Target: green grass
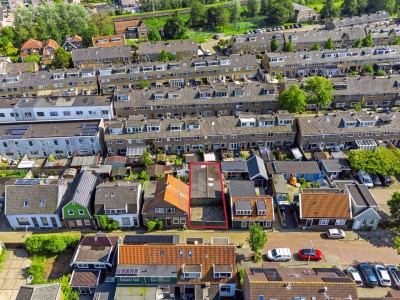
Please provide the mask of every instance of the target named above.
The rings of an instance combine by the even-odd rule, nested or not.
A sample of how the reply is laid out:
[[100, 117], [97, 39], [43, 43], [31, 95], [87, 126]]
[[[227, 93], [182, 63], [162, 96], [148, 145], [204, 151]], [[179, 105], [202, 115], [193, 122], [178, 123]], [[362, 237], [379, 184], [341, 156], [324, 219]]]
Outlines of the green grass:
[[[325, 4], [325, 0], [318, 0], [314, 2], [316, 3], [305, 4], [305, 6], [309, 7], [314, 8], [314, 9], [318, 14], [324, 5]], [[340, 7], [344, 1], [345, 0], [336, 0], [334, 1], [334, 5], [336, 8], [340, 8]]]
[[28, 172], [29, 171], [21, 170], [0, 170], [0, 177], [16, 177], [20, 178], [21, 177], [25, 177]]
[[3, 264], [6, 259], [7, 252], [8, 251], [4, 248], [1, 249], [0, 258], [0, 271], [2, 270]]

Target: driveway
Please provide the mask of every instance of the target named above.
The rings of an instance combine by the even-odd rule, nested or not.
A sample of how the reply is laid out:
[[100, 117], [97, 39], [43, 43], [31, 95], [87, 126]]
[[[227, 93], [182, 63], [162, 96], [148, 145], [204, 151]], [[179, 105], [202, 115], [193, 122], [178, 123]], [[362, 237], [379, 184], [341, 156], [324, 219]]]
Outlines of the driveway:
[[370, 189], [371, 192], [379, 205], [379, 210], [380, 216], [384, 219], [390, 218], [390, 211], [387, 202], [395, 191], [400, 191], [400, 181], [395, 176], [391, 176], [394, 181], [394, 183], [389, 187], [375, 187]]
[[12, 300], [16, 299], [19, 289], [22, 285], [26, 284], [25, 273], [26, 268], [31, 262], [28, 258], [28, 254], [25, 250], [21, 249], [8, 249], [6, 259], [3, 265], [3, 269], [0, 273], [0, 300]]

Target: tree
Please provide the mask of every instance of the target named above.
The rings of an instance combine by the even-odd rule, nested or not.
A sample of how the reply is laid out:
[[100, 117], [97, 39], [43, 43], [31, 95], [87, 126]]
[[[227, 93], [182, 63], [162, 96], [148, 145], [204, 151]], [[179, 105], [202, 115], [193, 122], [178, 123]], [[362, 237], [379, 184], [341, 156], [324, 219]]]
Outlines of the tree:
[[236, 22], [240, 19], [241, 7], [239, 0], [234, 0], [233, 3], [233, 5], [231, 9], [230, 21], [232, 22]]
[[385, 76], [388, 74], [383, 70], [379, 69], [376, 73], [377, 76]]
[[248, 241], [251, 251], [254, 253], [255, 257], [258, 257], [259, 251], [263, 249], [267, 241], [267, 237], [266, 233], [263, 228], [258, 224], [260, 223], [253, 223], [253, 224], [249, 229], [249, 237]]
[[148, 33], [148, 37], [149, 41], [153, 42], [160, 41], [161, 41], [161, 36], [158, 30], [154, 28], [151, 28]]
[[374, 70], [372, 65], [365, 65], [362, 70], [363, 73], [371, 73], [371, 75], [374, 71]]
[[378, 1], [372, 0], [368, 0], [367, 3], [367, 11], [373, 13], [377, 12], [378, 11], [386, 11], [390, 14], [396, 13], [396, 7], [398, 4], [399, 3], [395, 0], [382, 0]]
[[397, 222], [400, 222], [400, 192], [396, 191], [397, 192], [394, 192], [390, 200], [388, 200], [387, 204], [388, 204], [392, 218]]
[[173, 39], [181, 39], [185, 37], [186, 33], [186, 28], [184, 22], [177, 11], [176, 11], [166, 22], [164, 26], [164, 33], [166, 38]]
[[18, 48], [14, 47], [14, 46], [11, 41], [6, 40], [5, 42], [3, 39], [2, 39], [0, 43], [0, 52], [2, 55], [3, 56], [14, 56], [18, 54], [19, 50]]
[[353, 43], [352, 47], [355, 48], [361, 48], [362, 46], [363, 41], [362, 40], [360, 37], [358, 40]]
[[228, 22], [228, 15], [224, 8], [220, 6], [212, 6], [214, 7], [209, 7], [207, 10], [207, 23], [213, 26], [213, 27], [220, 26], [225, 26]]
[[261, 5], [260, 12], [262, 15], [266, 15], [268, 14], [269, 6], [269, 1], [267, 0], [261, 0]]
[[333, 0], [326, 0], [326, 1], [320, 12], [322, 20], [323, 19], [333, 19], [337, 17], [338, 15], [338, 11], [334, 5], [334, 4]]
[[369, 34], [362, 40], [362, 46], [365, 47], [373, 47], [374, 45], [373, 41], [372, 36], [373, 35]]
[[398, 235], [394, 237], [393, 241], [398, 254], [400, 255], [400, 236]]
[[332, 99], [333, 83], [328, 79], [324, 77], [318, 76], [314, 76], [308, 78], [305, 83], [305, 89], [307, 93], [307, 102], [313, 103], [317, 105], [317, 114], [321, 107], [326, 107], [330, 104]]
[[24, 62], [34, 62], [38, 64], [39, 64], [39, 63], [41, 59], [39, 55], [30, 55], [24, 58], [23, 59]]
[[293, 84], [289, 89], [285, 90], [279, 95], [278, 100], [278, 106], [280, 109], [287, 110], [292, 113], [300, 113], [304, 111], [306, 107], [306, 100], [307, 96], [304, 90], [300, 89], [296, 84]]
[[314, 44], [311, 48], [310, 50], [312, 51], [316, 51], [320, 50], [320, 46], [318, 44]]
[[399, 37], [395, 39], [394, 39], [391, 44], [394, 45], [400, 45], [400, 37]]
[[261, 0], [248, 0], [247, 5], [247, 6], [249, 13], [250, 16], [254, 17], [258, 15], [259, 15], [261, 8]]
[[269, 19], [274, 23], [279, 24], [283, 24], [290, 20], [294, 15], [294, 8], [292, 2], [287, 0], [276, 0], [269, 4]]
[[165, 61], [163, 62], [169, 61], [168, 53], [167, 53], [164, 48], [160, 53], [157, 59], [159, 61]]
[[150, 232], [151, 231], [155, 230], [157, 225], [157, 221], [153, 220], [147, 220], [146, 224], [147, 230], [148, 231]]
[[353, 16], [358, 14], [358, 1], [356, 0], [344, 0], [344, 1], [341, 6], [341, 14], [344, 15], [349, 16]]
[[197, 0], [198, 1], [194, 1], [191, 6], [189, 16], [190, 14], [190, 18], [189, 18], [191, 26], [195, 27], [202, 26], [204, 25], [204, 21], [206, 16], [207, 11], [205, 5], [199, 1]]
[[279, 49], [279, 44], [275, 38], [273, 38], [271, 42], [271, 52], [275, 52], [276, 51]]
[[150, 82], [147, 80], [143, 80], [139, 83], [139, 87], [142, 89], [149, 88], [150, 86]]
[[286, 52], [294, 52], [294, 48], [292, 43], [292, 39], [289, 38], [288, 44], [287, 42], [283, 48], [283, 51]]
[[145, 151], [144, 151], [141, 157], [141, 164], [146, 167], [146, 168], [154, 163], [153, 159], [151, 157], [149, 152]]
[[89, 25], [93, 25], [93, 26], [97, 27], [99, 35], [103, 36], [104, 35], [110, 35], [114, 34], [114, 24], [109, 14], [105, 13], [97, 13], [99, 14], [95, 14], [90, 18]]
[[332, 38], [330, 37], [326, 42], [324, 45], [324, 48], [327, 49], [334, 49], [334, 44]]
[[147, 174], [145, 170], [142, 170], [139, 174], [139, 180], [143, 182], [149, 181], [150, 180], [150, 176]]
[[55, 52], [55, 56], [53, 60], [53, 64], [55, 68], [59, 69], [68, 68], [71, 66], [72, 60], [72, 55], [61, 47], [59, 47]]
[[376, 150], [351, 150], [348, 155], [348, 159], [352, 168], [358, 170], [364, 170], [368, 173], [376, 173], [386, 175], [390, 174], [391, 175], [400, 173], [400, 150], [395, 148], [391, 149], [378, 147]]
[[47, 252], [54, 254], [58, 254], [62, 252], [66, 249], [67, 245], [65, 240], [64, 240], [63, 236], [57, 235], [51, 235], [47, 240], [45, 244], [45, 248]]

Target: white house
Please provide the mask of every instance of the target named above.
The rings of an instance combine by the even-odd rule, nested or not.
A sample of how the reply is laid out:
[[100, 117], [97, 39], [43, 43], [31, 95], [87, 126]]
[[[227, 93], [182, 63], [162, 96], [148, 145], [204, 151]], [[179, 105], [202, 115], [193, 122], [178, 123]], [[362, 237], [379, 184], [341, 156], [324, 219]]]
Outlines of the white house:
[[108, 219], [112, 219], [118, 222], [120, 227], [139, 227], [140, 210], [142, 198], [142, 187], [141, 183], [136, 183], [125, 181], [119, 181], [117, 182], [106, 182], [101, 184], [96, 187], [95, 202], [94, 206], [96, 215], [106, 215]]
[[14, 228], [58, 228], [62, 227], [58, 212], [60, 203], [67, 189], [67, 184], [65, 180], [53, 179], [17, 179], [14, 184], [5, 186], [5, 206], [4, 213], [9, 222], [10, 226]]

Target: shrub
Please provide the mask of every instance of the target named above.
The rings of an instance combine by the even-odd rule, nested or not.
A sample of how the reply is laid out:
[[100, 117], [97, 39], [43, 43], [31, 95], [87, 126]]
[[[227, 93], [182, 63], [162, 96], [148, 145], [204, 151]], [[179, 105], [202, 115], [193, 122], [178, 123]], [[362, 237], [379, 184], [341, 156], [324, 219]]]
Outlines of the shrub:
[[157, 222], [154, 220], [148, 220], [146, 223], [147, 231], [150, 231], [148, 232], [155, 230], [156, 226], [157, 226]]
[[32, 260], [31, 264], [27, 271], [27, 276], [33, 276], [32, 284], [40, 284], [46, 282], [43, 278], [46, 272], [45, 267], [45, 261], [46, 261], [45, 257], [41, 256], [34, 256]]
[[306, 183], [307, 182], [305, 178], [300, 178], [300, 183], [301, 185], [305, 185]]
[[5, 248], [1, 248], [0, 259], [0, 270], [1, 272], [2, 268], [4, 262], [6, 258], [7, 250]]
[[97, 216], [98, 223], [100, 227], [106, 230], [108, 230], [110, 231], [119, 229], [119, 224], [117, 221], [110, 219], [105, 215], [101, 215]]
[[52, 162], [56, 160], [56, 157], [52, 154], [50, 154], [47, 159], [49, 162]]
[[240, 242], [238, 246], [238, 248], [243, 248], [243, 242]]
[[256, 263], [261, 261], [262, 257], [262, 253], [259, 251], [255, 253], [254, 254], [254, 262], [256, 262]]
[[35, 256], [35, 255], [39, 256], [52, 255], [58, 254], [62, 252], [69, 247], [75, 247], [81, 238], [77, 236], [48, 235], [33, 235], [28, 238], [25, 242], [25, 247], [28, 252], [31, 256]]
[[164, 228], [164, 221], [162, 220], [158, 220], [157, 223], [157, 229], [159, 229], [160, 230]]
[[45, 250], [49, 253], [56, 254], [58, 254], [62, 252], [66, 249], [67, 245], [64, 238], [62, 236], [58, 235], [53, 235], [49, 237], [44, 245]]
[[239, 273], [240, 285], [241, 289], [243, 287], [244, 283], [245, 269], [241, 268], [243, 269], [240, 269], [238, 273]]

